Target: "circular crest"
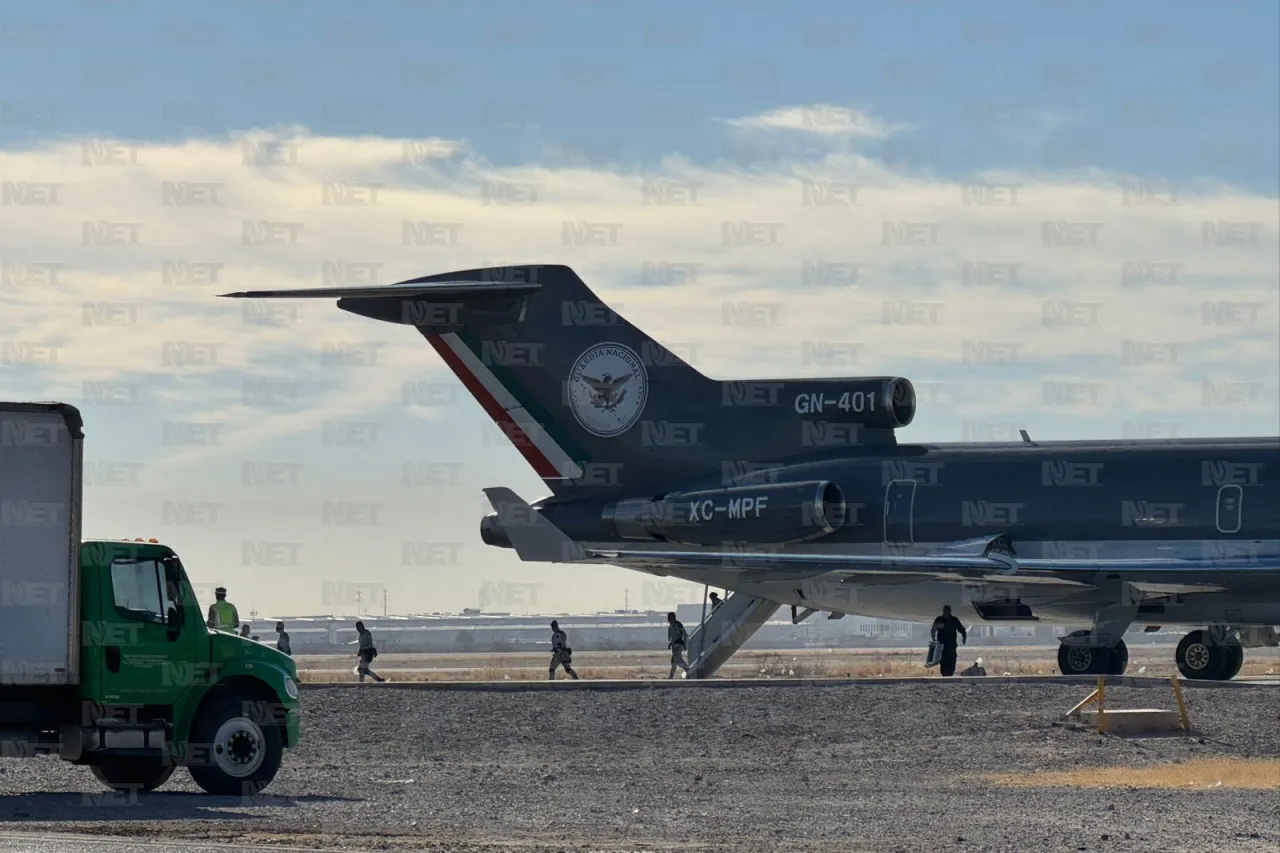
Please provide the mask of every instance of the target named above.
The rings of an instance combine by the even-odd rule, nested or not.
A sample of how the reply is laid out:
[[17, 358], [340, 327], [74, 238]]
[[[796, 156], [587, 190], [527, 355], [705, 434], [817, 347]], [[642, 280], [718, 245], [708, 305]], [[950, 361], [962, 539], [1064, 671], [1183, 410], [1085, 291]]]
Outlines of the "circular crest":
[[604, 438], [619, 436], [632, 427], [639, 418], [647, 402], [648, 376], [641, 359], [628, 347], [615, 343], [601, 343], [591, 347], [580, 356], [571, 368], [567, 390], [568, 402], [578, 422], [591, 434]]

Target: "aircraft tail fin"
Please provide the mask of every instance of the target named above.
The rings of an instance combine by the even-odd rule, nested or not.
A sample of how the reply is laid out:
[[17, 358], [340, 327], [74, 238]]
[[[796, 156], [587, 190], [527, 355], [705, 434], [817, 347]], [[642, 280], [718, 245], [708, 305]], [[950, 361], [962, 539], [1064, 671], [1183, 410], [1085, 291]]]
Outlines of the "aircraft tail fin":
[[700, 401], [718, 402], [719, 386], [601, 302], [571, 268], [558, 265], [483, 268], [428, 276], [391, 285], [295, 290], [251, 291], [224, 295], [239, 298], [337, 298], [338, 308], [366, 317], [416, 327], [554, 493], [572, 486], [607, 489], [628, 486], [678, 470], [714, 470], [705, 446], [696, 441], [672, 442], [672, 431], [691, 430]]
[[226, 296], [259, 299], [336, 297], [339, 308], [364, 317], [416, 327], [559, 499], [620, 490], [656, 496], [675, 483], [733, 484], [764, 475], [781, 465], [895, 443], [894, 429], [910, 424], [917, 403], [910, 381], [893, 376], [719, 381], [705, 376], [608, 306], [566, 265], [487, 267], [427, 276], [391, 285], [233, 293]]

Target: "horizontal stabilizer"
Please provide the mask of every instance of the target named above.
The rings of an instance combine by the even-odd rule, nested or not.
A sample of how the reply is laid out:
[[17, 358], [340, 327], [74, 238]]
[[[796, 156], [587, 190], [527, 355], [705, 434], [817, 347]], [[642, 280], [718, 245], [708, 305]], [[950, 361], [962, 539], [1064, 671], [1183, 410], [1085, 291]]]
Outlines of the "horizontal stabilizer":
[[497, 514], [497, 519], [509, 538], [521, 561], [550, 562], [575, 562], [583, 560], [585, 556], [584, 549], [510, 489], [503, 487], [491, 487], [483, 490]]
[[228, 298], [277, 299], [282, 298], [398, 298], [424, 296], [442, 296], [458, 294], [507, 293], [538, 290], [543, 286], [535, 282], [510, 282], [458, 280], [456, 281], [408, 282], [386, 285], [370, 285], [350, 287], [313, 288], [237, 292], [219, 295]]

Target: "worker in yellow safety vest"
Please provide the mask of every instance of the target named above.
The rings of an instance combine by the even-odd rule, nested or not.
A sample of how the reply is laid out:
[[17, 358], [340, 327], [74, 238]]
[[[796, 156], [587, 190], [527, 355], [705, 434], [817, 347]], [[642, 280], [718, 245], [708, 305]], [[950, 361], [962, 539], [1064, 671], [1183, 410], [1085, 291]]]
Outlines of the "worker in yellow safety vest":
[[238, 612], [235, 606], [226, 599], [227, 590], [223, 587], [218, 587], [215, 591], [216, 601], [210, 605], [206, 622], [207, 626], [216, 630], [234, 632], [239, 626]]

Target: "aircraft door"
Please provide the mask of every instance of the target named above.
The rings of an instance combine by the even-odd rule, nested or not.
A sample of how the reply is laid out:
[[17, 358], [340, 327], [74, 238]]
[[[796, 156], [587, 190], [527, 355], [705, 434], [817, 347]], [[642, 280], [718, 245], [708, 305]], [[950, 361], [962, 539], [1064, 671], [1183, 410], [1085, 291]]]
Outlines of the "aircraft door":
[[896, 480], [889, 483], [886, 489], [884, 508], [884, 540], [886, 544], [903, 545], [913, 544], [913, 515], [916, 480]]

